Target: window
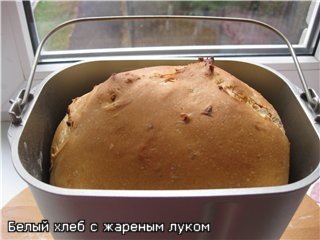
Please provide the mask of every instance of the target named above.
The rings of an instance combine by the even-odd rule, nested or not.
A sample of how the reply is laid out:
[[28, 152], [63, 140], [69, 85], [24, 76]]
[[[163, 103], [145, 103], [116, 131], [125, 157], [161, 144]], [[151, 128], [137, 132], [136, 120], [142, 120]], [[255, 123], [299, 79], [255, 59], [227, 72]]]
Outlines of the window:
[[[249, 17], [266, 22], [278, 28], [289, 38], [299, 55], [299, 61], [309, 87], [315, 89], [319, 94], [319, 62], [320, 58], [319, 35], [319, 1], [256, 1], [252, 2], [234, 1], [152, 1], [95, 1], [44, 1], [40, 0], [22, 1], [1, 1], [2, 23], [2, 45], [3, 52], [2, 67], [2, 119], [8, 119], [9, 99], [14, 99], [22, 88], [26, 87], [26, 81], [30, 75], [30, 71], [34, 58], [34, 52], [44, 34], [55, 26], [64, 21], [75, 17], [105, 15], [107, 5], [111, 15], [118, 15], [122, 12], [132, 15], [137, 14], [154, 14], [217, 15], [220, 10], [220, 16]], [[97, 39], [95, 31], [89, 32], [96, 27], [92, 22], [90, 27], [82, 25], [84, 36], [75, 38], [76, 25], [70, 26], [71, 30], [65, 29], [58, 32], [50, 40], [56, 45], [62, 38], [58, 34], [65, 35], [64, 46], [55, 46], [48, 42], [42, 52], [41, 58], [42, 64], [38, 64], [36, 70], [32, 87], [35, 86], [53, 72], [67, 66], [78, 60], [100, 56], [114, 58], [118, 56], [125, 58], [146, 58], [148, 54], [151, 59], [169, 55], [174, 57], [190, 55], [194, 57], [211, 55], [231, 56], [243, 61], [247, 61], [265, 65], [279, 72], [298, 87], [303, 88], [287, 48], [276, 36], [274, 42], [258, 42], [250, 44], [241, 38], [237, 41], [231, 42], [238, 35], [227, 32], [221, 43], [217, 37], [214, 42], [212, 38], [205, 39], [207, 29], [216, 25], [216, 29], [222, 29], [223, 23], [200, 22], [177, 25], [177, 21], [148, 21], [101, 23], [108, 32], [110, 27], [113, 33], [130, 36], [133, 44], [129, 45], [128, 42], [118, 40], [117, 46], [111, 45], [110, 40], [118, 35], [113, 34]], [[241, 34], [246, 37], [260, 35], [255, 31], [265, 31], [267, 30], [258, 30], [256, 25], [250, 33], [243, 23]], [[81, 5], [85, 9], [96, 8], [100, 13], [95, 14], [80, 15]], [[283, 9], [271, 14], [274, 10], [268, 10], [270, 17], [265, 17], [267, 6], [282, 6]], [[181, 27], [191, 25], [194, 34], [188, 35]], [[72, 38], [82, 42], [83, 46], [71, 47]], [[138, 31], [144, 31], [146, 38], [137, 38]], [[149, 38], [153, 40], [139, 46], [138, 42]], [[147, 4], [153, 4], [153, 8], [148, 11], [144, 11]], [[286, 31], [291, 30], [296, 36], [291, 38]], [[132, 31], [125, 32], [128, 26], [132, 26]], [[217, 30], [221, 40], [224, 33]], [[93, 44], [96, 40], [105, 45]], [[158, 30], [150, 31], [150, 25]], [[161, 27], [164, 34], [158, 34]], [[50, 5], [42, 5], [41, 16], [40, 9], [42, 3]], [[160, 42], [165, 38], [168, 42]], [[231, 27], [235, 28], [233, 24], [228, 23]], [[42, 29], [39, 25], [42, 21]], [[290, 17], [287, 21], [285, 16]], [[283, 16], [279, 21], [279, 16]]]
[[[289, 55], [289, 51], [281, 38], [269, 30], [250, 23], [238, 22], [199, 20], [132, 20], [128, 21], [88, 22], [68, 26], [55, 33], [45, 46], [42, 58], [43, 62], [76, 60], [93, 56], [118, 56], [158, 54], [163, 55], [172, 55], [199, 56], [203, 55], [236, 56], [252, 56]], [[80, 17], [142, 15], [187, 15], [237, 17], [255, 19], [267, 23], [281, 31], [289, 40], [293, 44], [297, 54], [302, 55], [314, 55], [319, 36], [319, 27], [320, 13], [318, 1], [62, 1], [40, 1], [25, 2], [25, 9], [28, 20], [30, 35], [35, 49], [39, 42], [52, 28], [65, 21]]]

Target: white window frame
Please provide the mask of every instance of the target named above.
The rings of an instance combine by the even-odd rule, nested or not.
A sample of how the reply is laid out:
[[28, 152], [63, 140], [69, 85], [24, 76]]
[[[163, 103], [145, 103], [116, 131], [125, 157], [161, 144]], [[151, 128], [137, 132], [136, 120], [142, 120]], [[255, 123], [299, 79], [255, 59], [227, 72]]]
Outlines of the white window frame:
[[[14, 28], [14, 37], [13, 41], [17, 48], [19, 60], [22, 67], [23, 74], [23, 79], [20, 79], [19, 84], [12, 85], [9, 90], [14, 93], [10, 98], [14, 98], [18, 91], [24, 87], [28, 78], [33, 60], [33, 50], [31, 45], [31, 41], [26, 20], [22, 1], [12, 1], [10, 2], [5, 2], [6, 6], [1, 6], [7, 8], [2, 17], [9, 17], [12, 25], [11, 27]], [[296, 69], [293, 63], [292, 58], [288, 56], [270, 57], [261, 57], [256, 56], [252, 57], [238, 57], [235, 59], [262, 64], [264, 64], [280, 72], [289, 78], [292, 82], [300, 87], [300, 81], [296, 73]], [[314, 56], [299, 56], [298, 58], [307, 81], [310, 87], [314, 88], [319, 93], [320, 56], [319, 43], [318, 41], [316, 52]], [[42, 64], [38, 65], [34, 79], [34, 86], [40, 81], [42, 81], [47, 75], [64, 67], [68, 66], [73, 63], [51, 63], [49, 64]], [[131, 50], [129, 49], [115, 49], [109, 50], [115, 54], [109, 59], [149, 58], [169, 57], [150, 54], [148, 56], [142, 55], [121, 54]], [[8, 120], [8, 117], [6, 113], [9, 108], [10, 104], [8, 103], [9, 99], [2, 99], [2, 120]], [[310, 36], [310, 32], [306, 31], [299, 44], [304, 45], [308, 36]], [[313, 14], [307, 17], [307, 21], [312, 21], [315, 17]], [[81, 50], [76, 54], [82, 54], [86, 52], [86, 50]], [[61, 52], [51, 53], [52, 54], [62, 54]], [[88, 55], [85, 57], [80, 59], [88, 59]], [[11, 81], [7, 79], [2, 79], [2, 81]], [[320, 4], [317, 0], [314, 4]], [[286, 46], [280, 44], [280, 48]], [[158, 49], [154, 48], [151, 50], [154, 51]], [[159, 49], [163, 54], [163, 49]], [[7, 89], [2, 89], [2, 91], [7, 91]], [[75, 58], [71, 58], [70, 60], [75, 60]], [[99, 57], [95, 57], [95, 59], [99, 59]], [[197, 47], [201, 50], [202, 47]], [[144, 49], [136, 49], [139, 50], [146, 50]], [[105, 59], [109, 57], [102, 57]], [[99, 50], [102, 52], [105, 50]]]
[[[193, 56], [205, 56], [211, 53], [215, 56], [230, 56], [234, 57], [238, 49], [245, 50], [245, 55], [251, 56], [257, 55], [257, 49], [259, 49], [259, 54], [270, 55], [271, 50], [277, 49], [277, 55], [288, 55], [288, 50], [287, 45], [283, 43], [284, 44], [260, 44], [254, 45], [252, 44], [248, 45], [244, 44], [240, 45], [212, 45], [190, 46], [171, 46], [122, 48], [107, 48], [95, 49], [73, 50], [50, 51], [42, 50], [42, 62], [46, 63], [55, 62], [60, 62], [84, 60], [91, 58], [108, 56], [115, 57], [140, 56], [164, 56], [169, 57], [182, 56], [186, 57]], [[310, 43], [309, 39], [312, 35], [314, 29], [318, 30], [319, 26], [316, 24], [317, 12], [319, 11], [320, 3], [319, 1], [312, 1], [309, 8], [308, 14], [306, 17], [306, 23], [308, 23], [308, 27], [303, 31], [298, 44], [293, 44], [296, 53], [303, 55], [305, 51]], [[219, 53], [222, 49], [224, 53]], [[241, 53], [238, 55], [244, 55]]]

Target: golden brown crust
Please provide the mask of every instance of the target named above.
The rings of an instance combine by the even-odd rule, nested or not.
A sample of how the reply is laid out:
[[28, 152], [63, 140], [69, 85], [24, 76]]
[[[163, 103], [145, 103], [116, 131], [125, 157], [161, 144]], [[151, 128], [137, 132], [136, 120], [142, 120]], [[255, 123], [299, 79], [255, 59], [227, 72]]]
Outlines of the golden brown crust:
[[212, 61], [207, 60], [185, 66], [162, 66], [146, 68], [112, 75], [108, 80], [95, 87], [91, 92], [77, 99], [70, 105], [67, 116], [58, 127], [52, 146], [52, 166], [50, 183], [57, 186], [73, 188], [102, 189], [201, 189], [281, 185], [288, 183], [289, 153], [289, 143], [282, 126], [279, 116], [272, 106], [257, 92], [230, 74], [213, 65]]

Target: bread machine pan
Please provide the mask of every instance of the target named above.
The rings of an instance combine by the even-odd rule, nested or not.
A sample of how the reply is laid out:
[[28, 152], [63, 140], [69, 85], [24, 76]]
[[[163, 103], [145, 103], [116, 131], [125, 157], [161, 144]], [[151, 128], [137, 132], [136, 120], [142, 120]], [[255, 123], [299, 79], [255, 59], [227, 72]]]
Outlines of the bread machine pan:
[[[142, 16], [111, 16], [74, 19], [61, 24], [46, 35], [38, 47], [27, 86], [13, 103], [9, 112], [14, 123], [9, 129], [9, 137], [12, 148], [13, 162], [18, 172], [29, 185], [44, 217], [49, 222], [54, 238], [77, 239], [212, 239], [274, 239], [279, 238], [290, 220], [310, 185], [319, 177], [319, 124], [320, 117], [312, 112], [319, 113], [320, 102], [315, 93], [308, 89], [293, 48], [288, 40], [281, 32], [269, 25], [253, 19], [199, 16], [174, 16], [170, 15]], [[197, 59], [129, 60], [104, 60], [79, 63], [51, 75], [29, 94], [35, 70], [44, 42], [55, 32], [66, 25], [87, 21], [142, 20], [140, 19], [177, 20], [199, 20], [245, 22], [259, 25], [273, 31], [285, 41], [292, 56], [304, 90], [303, 92], [293, 86], [281, 75], [268, 68], [254, 64], [230, 60], [214, 61], [217, 65], [234, 75], [262, 93], [277, 110], [283, 121], [291, 145], [290, 168], [290, 183], [285, 186], [229, 189], [163, 191], [86, 190], [58, 188], [48, 184], [49, 172], [50, 146], [55, 129], [62, 118], [71, 99], [91, 90], [93, 86], [107, 79], [112, 73], [156, 65], [180, 65], [192, 62]], [[308, 105], [300, 98], [301, 93], [305, 95]]]
[[[314, 120], [314, 116], [300, 95], [301, 91], [280, 74], [269, 68], [252, 63], [230, 60], [216, 60], [215, 64], [229, 72], [260, 92], [277, 110], [282, 120], [291, 145], [290, 170], [290, 183], [287, 185], [272, 187], [240, 188], [230, 189], [138, 191], [134, 190], [87, 190], [59, 188], [48, 184], [50, 159], [50, 147], [55, 129], [65, 114], [68, 105], [72, 99], [89, 91], [97, 84], [105, 80], [113, 73], [149, 66], [164, 65], [181, 65], [196, 61], [196, 59], [183, 59], [146, 60], [102, 60], [77, 63], [51, 75], [31, 91], [34, 96], [23, 111], [22, 123], [10, 125], [8, 134], [11, 145], [14, 166], [19, 174], [28, 184], [45, 219], [49, 222], [51, 232], [56, 239], [216, 239], [276, 239], [281, 236], [309, 187], [319, 176], [319, 125]], [[66, 223], [63, 229], [59, 223]]]

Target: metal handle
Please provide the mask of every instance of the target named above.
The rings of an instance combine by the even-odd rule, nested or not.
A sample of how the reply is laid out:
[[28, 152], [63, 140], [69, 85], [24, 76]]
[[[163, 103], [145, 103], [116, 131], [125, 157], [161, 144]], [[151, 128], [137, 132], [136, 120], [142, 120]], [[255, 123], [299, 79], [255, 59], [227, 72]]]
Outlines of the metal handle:
[[273, 27], [263, 22], [256, 20], [245, 18], [222, 17], [200, 16], [169, 15], [136, 15], [134, 16], [117, 16], [95, 17], [78, 18], [71, 20], [65, 22], [59, 25], [48, 33], [43, 39], [40, 43], [37, 49], [30, 74], [28, 80], [26, 88], [23, 92], [20, 93], [16, 100], [11, 100], [12, 105], [9, 111], [13, 124], [20, 124], [22, 120], [21, 118], [21, 114], [25, 106], [30, 98], [30, 92], [36, 68], [39, 60], [40, 54], [44, 44], [51, 35], [60, 29], [68, 25], [77, 23], [81, 22], [104, 21], [127, 20], [139, 20], [143, 19], [166, 20], [170, 19], [181, 20], [203, 20], [220, 21], [243, 22], [251, 23], [262, 26], [273, 31], [274, 32], [283, 39], [286, 44], [287, 45], [296, 67], [300, 80], [302, 84], [306, 100], [309, 104], [315, 113], [320, 113], [320, 100], [318, 96], [310, 93], [311, 90], [309, 89], [302, 71], [296, 55], [294, 49], [289, 41], [280, 31]]

